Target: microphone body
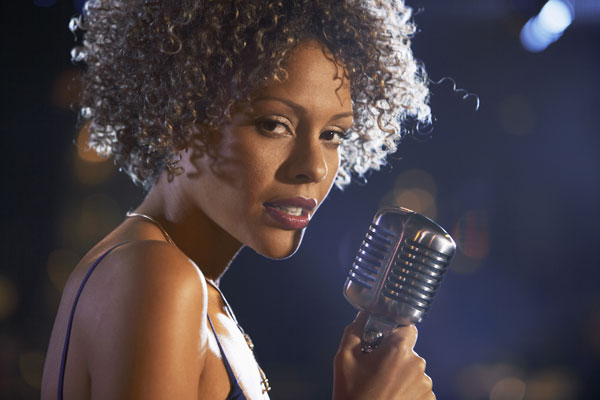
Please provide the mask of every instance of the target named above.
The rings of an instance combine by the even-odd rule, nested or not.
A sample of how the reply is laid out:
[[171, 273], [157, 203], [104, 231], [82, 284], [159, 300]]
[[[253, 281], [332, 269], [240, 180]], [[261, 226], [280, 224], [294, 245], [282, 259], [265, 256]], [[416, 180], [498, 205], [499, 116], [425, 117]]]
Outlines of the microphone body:
[[420, 322], [429, 309], [443, 277], [456, 251], [456, 244], [447, 232], [432, 220], [413, 211], [400, 207], [386, 207], [377, 212], [361, 245], [348, 274], [343, 291], [346, 298], [354, 307], [370, 315], [363, 331], [363, 351], [368, 352], [378, 346], [385, 337], [398, 325], [410, 325]]

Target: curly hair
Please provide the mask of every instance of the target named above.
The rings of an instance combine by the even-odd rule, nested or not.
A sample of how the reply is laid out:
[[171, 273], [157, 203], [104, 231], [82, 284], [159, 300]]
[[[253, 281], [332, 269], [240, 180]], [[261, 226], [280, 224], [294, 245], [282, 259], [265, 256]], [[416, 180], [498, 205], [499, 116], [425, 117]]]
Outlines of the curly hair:
[[379, 169], [384, 163], [387, 155], [396, 151], [398, 142], [411, 129], [405, 128], [408, 118], [425, 124], [431, 121], [426, 74], [421, 64], [414, 59], [410, 46], [416, 28], [411, 19], [411, 9], [399, 0], [88, 0], [82, 15], [71, 20], [70, 30], [83, 30], [83, 42], [72, 50], [72, 60], [84, 62], [87, 67], [82, 77], [82, 92], [80, 100], [80, 123], [89, 125], [91, 146], [102, 156], [114, 156], [115, 164], [148, 190], [166, 168], [170, 177], [184, 172], [178, 165], [179, 152], [189, 144], [193, 124], [199, 124], [215, 130], [228, 120], [235, 105], [250, 101], [253, 92], [272, 83], [286, 79], [285, 59], [299, 42], [309, 39], [317, 40], [326, 46], [335, 60], [345, 67], [350, 79], [355, 123], [340, 148], [341, 163], [335, 183], [341, 189], [350, 182], [353, 174], [361, 177], [370, 169]]

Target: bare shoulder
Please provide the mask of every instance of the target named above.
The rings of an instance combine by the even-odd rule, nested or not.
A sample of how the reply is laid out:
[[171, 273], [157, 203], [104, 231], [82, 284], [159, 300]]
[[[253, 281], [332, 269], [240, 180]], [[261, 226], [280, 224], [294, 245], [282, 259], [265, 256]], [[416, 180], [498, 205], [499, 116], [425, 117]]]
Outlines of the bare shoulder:
[[108, 254], [103, 261], [105, 272], [98, 283], [101, 289], [110, 291], [111, 296], [94, 300], [109, 306], [113, 302], [118, 302], [119, 307], [126, 305], [125, 309], [132, 309], [137, 306], [153, 313], [162, 312], [173, 312], [172, 306], [178, 310], [193, 309], [198, 313], [206, 315], [207, 296], [206, 282], [200, 269], [183, 253], [177, 247], [162, 241], [144, 240], [123, 244]]
[[104, 271], [93, 280], [89, 280], [90, 290], [82, 305], [81, 315], [88, 356], [91, 378], [98, 385], [92, 385], [92, 397], [107, 398], [195, 398], [197, 394], [197, 382], [203, 367], [207, 349], [207, 293], [205, 280], [200, 270], [175, 246], [161, 241], [136, 241], [119, 246], [104, 258]]
[[[165, 291], [186, 288], [192, 291], [192, 295], [206, 294], [206, 284], [202, 272], [188, 257], [175, 246], [163, 241], [143, 240], [123, 244], [110, 253], [105, 261], [115, 267], [119, 274], [126, 278], [131, 278], [132, 282], [126, 281], [125, 283], [134, 285], [136, 289], [157, 289]], [[178, 290], [176, 294], [181, 295]]]

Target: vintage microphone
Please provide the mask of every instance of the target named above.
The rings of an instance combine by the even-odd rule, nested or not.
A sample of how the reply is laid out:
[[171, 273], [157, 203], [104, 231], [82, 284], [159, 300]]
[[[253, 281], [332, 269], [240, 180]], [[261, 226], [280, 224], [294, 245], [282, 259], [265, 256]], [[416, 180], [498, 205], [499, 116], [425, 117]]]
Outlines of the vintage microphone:
[[456, 251], [455, 243], [448, 233], [431, 219], [403, 207], [385, 207], [377, 212], [360, 247], [357, 255], [349, 271], [344, 287], [344, 296], [356, 308], [369, 314], [362, 336], [362, 352], [371, 352], [397, 325], [409, 325], [420, 322], [429, 309], [443, 277]]

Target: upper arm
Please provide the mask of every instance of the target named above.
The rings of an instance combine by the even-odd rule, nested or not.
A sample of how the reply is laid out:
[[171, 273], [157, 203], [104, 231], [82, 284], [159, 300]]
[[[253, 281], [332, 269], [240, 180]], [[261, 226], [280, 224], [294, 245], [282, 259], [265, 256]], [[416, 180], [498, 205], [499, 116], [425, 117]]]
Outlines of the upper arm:
[[202, 274], [189, 259], [173, 246], [162, 242], [147, 241], [123, 245], [109, 255], [105, 261], [111, 264], [101, 282], [105, 290], [101, 299], [98, 295], [85, 307], [84, 320], [93, 398], [108, 399], [188, 399], [197, 398], [198, 380], [203, 366], [207, 348], [207, 329], [206, 322], [207, 308], [206, 285]]

